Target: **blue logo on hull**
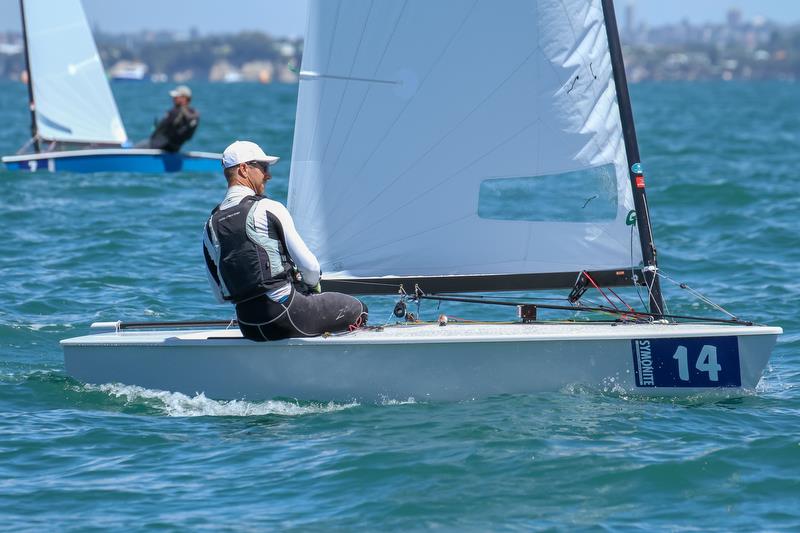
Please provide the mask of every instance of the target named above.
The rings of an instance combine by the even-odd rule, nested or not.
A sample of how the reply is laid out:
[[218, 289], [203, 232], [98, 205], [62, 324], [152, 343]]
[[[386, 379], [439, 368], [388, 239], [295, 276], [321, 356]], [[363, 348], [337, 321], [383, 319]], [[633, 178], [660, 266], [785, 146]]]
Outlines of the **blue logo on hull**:
[[741, 379], [739, 353], [737, 336], [709, 337], [674, 339], [635, 339], [631, 341], [637, 387], [741, 387]]

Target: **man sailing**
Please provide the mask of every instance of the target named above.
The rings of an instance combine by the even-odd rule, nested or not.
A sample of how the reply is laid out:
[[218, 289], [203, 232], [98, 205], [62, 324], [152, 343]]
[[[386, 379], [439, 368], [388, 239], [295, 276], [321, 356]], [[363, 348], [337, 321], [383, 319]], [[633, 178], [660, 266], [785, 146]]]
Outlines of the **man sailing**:
[[267, 182], [271, 179], [270, 168], [280, 158], [268, 155], [256, 144], [248, 141], [236, 141], [224, 150], [222, 162], [228, 186], [225, 198], [213, 211], [205, 226], [203, 248], [210, 284], [219, 302], [230, 301], [235, 305], [240, 330], [246, 338], [257, 341], [275, 340], [291, 337], [306, 337], [356, 328], [367, 322], [367, 307], [356, 298], [340, 293], [320, 293], [320, 263], [301, 238], [287, 209], [280, 203], [264, 196]]

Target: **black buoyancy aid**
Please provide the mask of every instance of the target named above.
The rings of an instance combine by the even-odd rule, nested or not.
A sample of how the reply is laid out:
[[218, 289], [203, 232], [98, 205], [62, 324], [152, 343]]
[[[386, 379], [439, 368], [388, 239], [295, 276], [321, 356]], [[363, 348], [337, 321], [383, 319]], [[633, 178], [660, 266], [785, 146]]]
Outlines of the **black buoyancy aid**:
[[261, 295], [278, 286], [291, 281], [294, 268], [287, 251], [282, 225], [277, 217], [268, 211], [268, 236], [260, 242], [254, 239], [248, 229], [248, 219], [252, 222], [251, 213], [263, 196], [251, 195], [243, 199], [238, 205], [225, 209], [220, 209], [218, 205], [213, 211], [209, 223], [218, 240], [220, 249], [219, 262], [216, 266], [217, 273], [208, 265], [215, 278], [220, 277], [229, 294], [223, 290], [223, 297], [236, 304]]

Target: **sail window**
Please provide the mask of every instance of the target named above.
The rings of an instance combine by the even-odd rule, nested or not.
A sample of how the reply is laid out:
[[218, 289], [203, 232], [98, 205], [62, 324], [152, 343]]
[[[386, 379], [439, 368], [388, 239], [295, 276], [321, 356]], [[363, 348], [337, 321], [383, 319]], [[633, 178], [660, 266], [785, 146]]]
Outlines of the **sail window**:
[[612, 163], [603, 166], [551, 175], [505, 178], [495, 178], [484, 180], [480, 186], [478, 206], [478, 216], [485, 219], [506, 220], [572, 222], [597, 222], [614, 220], [617, 214], [617, 188], [615, 168]]

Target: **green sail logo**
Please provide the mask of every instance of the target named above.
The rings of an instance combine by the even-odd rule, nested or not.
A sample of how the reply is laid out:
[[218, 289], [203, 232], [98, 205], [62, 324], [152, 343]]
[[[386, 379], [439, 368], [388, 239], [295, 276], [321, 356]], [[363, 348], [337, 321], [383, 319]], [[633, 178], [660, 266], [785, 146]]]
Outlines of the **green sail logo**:
[[637, 225], [636, 224], [636, 214], [635, 210], [631, 210], [627, 215], [626, 220], [626, 225], [631, 226]]

